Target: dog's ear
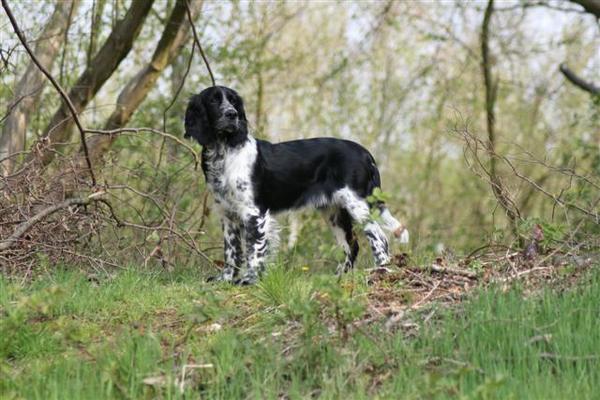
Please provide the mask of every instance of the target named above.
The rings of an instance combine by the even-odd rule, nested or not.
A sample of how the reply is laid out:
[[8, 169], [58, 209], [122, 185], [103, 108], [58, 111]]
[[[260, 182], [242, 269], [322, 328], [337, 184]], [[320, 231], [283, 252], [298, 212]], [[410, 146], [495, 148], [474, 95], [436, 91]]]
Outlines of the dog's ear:
[[234, 106], [238, 114], [239, 121], [240, 121], [238, 134], [236, 135], [238, 140], [241, 141], [245, 141], [248, 134], [248, 123], [245, 112], [244, 105], [242, 97], [237, 94], [237, 92], [233, 91], [234, 95]]
[[234, 107], [235, 107], [238, 114], [240, 120], [247, 124], [247, 120], [246, 118], [243, 100], [239, 94], [237, 92], [233, 91], [235, 100], [234, 101]]
[[206, 109], [200, 93], [191, 97], [188, 104], [185, 116], [185, 132], [184, 137], [187, 138], [191, 137], [195, 139], [203, 146], [206, 146], [216, 140], [214, 129], [210, 126]]

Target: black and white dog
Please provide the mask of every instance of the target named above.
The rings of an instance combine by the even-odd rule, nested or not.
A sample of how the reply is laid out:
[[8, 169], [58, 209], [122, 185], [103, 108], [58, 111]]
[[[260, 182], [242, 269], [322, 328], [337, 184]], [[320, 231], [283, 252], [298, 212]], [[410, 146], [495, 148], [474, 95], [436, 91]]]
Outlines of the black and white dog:
[[[290, 141], [276, 144], [256, 139], [248, 133], [248, 126], [242, 99], [233, 89], [215, 85], [190, 98], [185, 116], [185, 137], [192, 137], [202, 145], [202, 168], [207, 182], [214, 195], [215, 201], [221, 212], [223, 221], [225, 267], [221, 274], [213, 279], [246, 285], [256, 283], [262, 273], [273, 227], [272, 214], [311, 205], [324, 212], [345, 252], [345, 261], [337, 267], [337, 273], [343, 273], [352, 268], [359, 250], [358, 243], [353, 231], [353, 223], [360, 224], [370, 244], [376, 265], [386, 265], [390, 260], [387, 239], [381, 227], [391, 230], [403, 242], [408, 242], [408, 231], [392, 215], [383, 202], [368, 203], [366, 199], [380, 184], [380, 176], [373, 157], [365, 148], [351, 141], [332, 138], [319, 138]], [[373, 207], [380, 212], [371, 213]]]

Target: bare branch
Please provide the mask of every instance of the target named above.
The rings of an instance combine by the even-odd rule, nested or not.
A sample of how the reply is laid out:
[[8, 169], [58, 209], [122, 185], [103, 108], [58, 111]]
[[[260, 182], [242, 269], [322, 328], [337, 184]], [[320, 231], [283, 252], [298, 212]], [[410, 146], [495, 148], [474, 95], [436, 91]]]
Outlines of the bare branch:
[[210, 66], [200, 43], [199, 39], [194, 23], [191, 11], [189, 5], [188, 0], [186, 0], [186, 9], [189, 22], [191, 26], [195, 43], [198, 48], [206, 66], [212, 82], [212, 86], [216, 86], [215, 80]]
[[122, 128], [110, 130], [87, 129], [86, 132], [89, 133], [103, 135], [115, 136], [122, 133], [133, 133], [148, 132], [156, 134], [170, 139], [174, 141], [183, 146], [190, 151], [194, 158], [196, 169], [200, 161], [200, 159], [197, 153], [193, 148], [193, 147], [181, 140], [177, 137], [171, 134], [153, 128], [149, 128], [143, 127], [136, 128], [130, 127], [132, 128]]
[[590, 93], [594, 95], [600, 95], [600, 87], [595, 85], [593, 82], [588, 82], [576, 75], [573, 71], [569, 69], [566, 63], [560, 63], [559, 69], [568, 80], [573, 84], [581, 89]]

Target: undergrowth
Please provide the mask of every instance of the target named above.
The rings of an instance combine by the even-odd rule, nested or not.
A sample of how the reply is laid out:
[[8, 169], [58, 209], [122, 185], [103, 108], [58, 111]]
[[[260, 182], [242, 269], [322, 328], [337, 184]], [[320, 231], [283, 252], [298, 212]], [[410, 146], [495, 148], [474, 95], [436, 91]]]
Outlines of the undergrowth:
[[[149, 272], [133, 268], [112, 274], [90, 276], [79, 272], [59, 270], [26, 283], [6, 278], [0, 278], [0, 394], [7, 399], [212, 398], [398, 398], [535, 399], [594, 398], [600, 385], [600, 331], [597, 324], [600, 313], [600, 270], [594, 267], [570, 289], [546, 288], [528, 295], [517, 283], [509, 288], [491, 287], [474, 291], [467, 300], [449, 307], [430, 303], [424, 313], [407, 308], [406, 312], [414, 323], [410, 331], [385, 324], [388, 315], [376, 320], [365, 320], [370, 287], [361, 271], [337, 281], [335, 277], [298, 268], [274, 267], [258, 286], [247, 288], [205, 284], [201, 275], [190, 269], [168, 272]], [[407, 299], [400, 284], [395, 290]]]

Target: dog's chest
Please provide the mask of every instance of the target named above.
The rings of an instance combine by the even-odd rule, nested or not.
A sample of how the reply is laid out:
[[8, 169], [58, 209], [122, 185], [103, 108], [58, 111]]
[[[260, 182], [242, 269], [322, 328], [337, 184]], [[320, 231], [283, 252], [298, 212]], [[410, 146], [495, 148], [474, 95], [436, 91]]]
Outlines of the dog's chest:
[[251, 181], [251, 177], [257, 155], [256, 143], [254, 140], [250, 140], [243, 145], [235, 148], [231, 148], [224, 145], [209, 150], [204, 154], [205, 159], [205, 168], [206, 180], [214, 195], [216, 203], [228, 211], [238, 214], [243, 214], [253, 203], [253, 190]]

